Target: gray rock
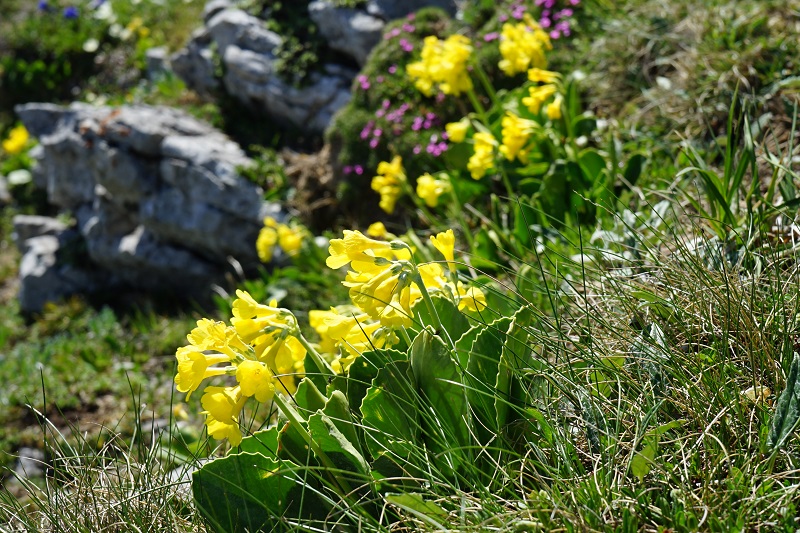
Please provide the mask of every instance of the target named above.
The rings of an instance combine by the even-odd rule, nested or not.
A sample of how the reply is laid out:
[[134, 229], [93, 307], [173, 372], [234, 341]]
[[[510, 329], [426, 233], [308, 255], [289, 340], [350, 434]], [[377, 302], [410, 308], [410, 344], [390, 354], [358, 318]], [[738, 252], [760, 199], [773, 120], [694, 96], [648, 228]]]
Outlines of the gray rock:
[[12, 238], [19, 249], [24, 253], [27, 249], [27, 241], [35, 237], [44, 236], [58, 236], [67, 230], [67, 226], [62, 222], [54, 218], [44, 216], [30, 215], [16, 215], [12, 221], [13, 229]]
[[212, 17], [221, 11], [228, 8], [232, 7], [230, 0], [209, 0], [205, 5], [203, 10], [202, 15], [204, 22], [208, 22]]
[[12, 201], [12, 198], [9, 191], [7, 182], [5, 176], [0, 175], [0, 207], [4, 206]]
[[145, 65], [147, 78], [151, 80], [155, 80], [167, 73], [170, 69], [168, 49], [165, 46], [149, 48], [145, 53]]
[[26, 479], [40, 477], [44, 476], [46, 466], [45, 459], [45, 453], [41, 450], [35, 448], [25, 447], [19, 448], [17, 463], [15, 467], [15, 475], [21, 478]]
[[406, 16], [424, 7], [438, 7], [444, 10], [452, 16], [456, 14], [457, 8], [457, 4], [456, 0], [369, 0], [367, 3], [367, 12], [388, 21]]
[[336, 7], [330, 0], [318, 0], [309, 3], [308, 7], [310, 16], [331, 48], [346, 54], [355, 59], [359, 65], [364, 65], [371, 50], [380, 40], [385, 21], [357, 9]]
[[[70, 209], [78, 224], [72, 229], [47, 217], [18, 217], [15, 221], [16, 242], [24, 254], [20, 298], [25, 312], [37, 312], [45, 302], [76, 292], [90, 292], [120, 287], [188, 292], [200, 296], [213, 285], [225, 283], [225, 274], [233, 263], [252, 271], [258, 261], [254, 243], [266, 212], [284, 217], [278, 205], [264, 203], [262, 190], [239, 175], [239, 169], [253, 164], [240, 147], [218, 131], [176, 110], [149, 106], [97, 107], [76, 104], [66, 107], [32, 104], [22, 109], [23, 122], [30, 120], [47, 133], [41, 137], [36, 166], [51, 203]], [[45, 127], [42, 116], [54, 121], [54, 127]]]
[[170, 59], [172, 70], [193, 90], [202, 96], [210, 97], [220, 89], [220, 84], [215, 75], [214, 55], [209, 46], [210, 42], [210, 35], [205, 29], [201, 29], [198, 35], [189, 42], [187, 47], [172, 55]]

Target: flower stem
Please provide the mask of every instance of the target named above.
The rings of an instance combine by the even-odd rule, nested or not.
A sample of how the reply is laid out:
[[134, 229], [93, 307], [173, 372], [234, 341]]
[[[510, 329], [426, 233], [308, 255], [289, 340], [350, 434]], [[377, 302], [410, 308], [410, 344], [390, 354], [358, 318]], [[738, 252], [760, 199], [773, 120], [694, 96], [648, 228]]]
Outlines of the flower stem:
[[329, 364], [324, 359], [314, 347], [307, 340], [298, 330], [295, 335], [295, 336], [311, 357], [320, 372], [327, 377], [335, 376], [336, 374]]
[[455, 346], [448, 332], [444, 327], [438, 314], [434, 306], [432, 299], [423, 282], [419, 272], [416, 268], [412, 279], [418, 286], [422, 295], [423, 299], [430, 314], [435, 323], [436, 330], [436, 334], [444, 338], [447, 342], [449, 347], [455, 352]]

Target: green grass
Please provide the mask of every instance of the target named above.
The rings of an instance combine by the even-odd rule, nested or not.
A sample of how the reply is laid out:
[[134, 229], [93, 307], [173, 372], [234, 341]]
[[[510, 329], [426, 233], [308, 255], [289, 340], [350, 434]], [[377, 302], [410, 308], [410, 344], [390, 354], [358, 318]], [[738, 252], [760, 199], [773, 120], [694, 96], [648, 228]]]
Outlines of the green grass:
[[[583, 70], [585, 98], [600, 117], [611, 119], [619, 145], [648, 154], [647, 173], [614, 212], [601, 219], [602, 235], [592, 227], [551, 235], [541, 253], [509, 259], [510, 270], [497, 269], [493, 310], [501, 314], [510, 300], [529, 303], [535, 312], [524, 353], [531, 361], [516, 371], [522, 390], [514, 429], [492, 443], [506, 455], [487, 481], [481, 466], [468, 464], [453, 478], [441, 466], [441, 457], [453, 451], [445, 441], [437, 453], [417, 445], [410, 456], [430, 466], [401, 481], [431, 505], [376, 501], [386, 515], [357, 525], [364, 509], [339, 506], [339, 518], [364, 531], [450, 530], [467, 531], [797, 531], [800, 441], [793, 430], [781, 446], [775, 446], [776, 421], [788, 412], [779, 400], [788, 387], [794, 353], [800, 350], [800, 279], [790, 211], [781, 218], [752, 208], [775, 175], [764, 153], [779, 154], [788, 169], [770, 201], [788, 200], [798, 181], [788, 156], [794, 148], [789, 135], [794, 94], [789, 77], [797, 70], [798, 40], [791, 23], [798, 2], [585, 1], [574, 40], [559, 42], [551, 66], [562, 71]], [[173, 397], [174, 352], [201, 314], [194, 311], [168, 313], [146, 303], [137, 311], [75, 299], [52, 306], [30, 322], [20, 316], [12, 293], [19, 255], [10, 243], [10, 209], [0, 219], [0, 464], [4, 490], [0, 492], [0, 524], [24, 531], [206, 531], [205, 523], [170, 472], [203, 457], [223, 454], [202, 438], [199, 394], [185, 405]], [[774, 129], [755, 140], [757, 191], [748, 201], [743, 193], [724, 200], [735, 215], [734, 226], [705, 218], [724, 210], [694, 173], [676, 174], [691, 163], [681, 152], [683, 140], [697, 148], [694, 155], [727, 184], [725, 147], [744, 153], [727, 120], [732, 101]], [[299, 314], [340, 302], [343, 296], [334, 275], [289, 268], [245, 285], [261, 302], [276, 294]], [[174, 78], [107, 95], [112, 102], [143, 101], [183, 106], [248, 139], [258, 139], [258, 124], [232, 124], [238, 115], [195, 100]], [[153, 24], [152, 39], [174, 48], [194, 25], [201, 2]], [[47, 476], [11, 481], [20, 447], [34, 447], [46, 452]], [[151, 420], [166, 421], [167, 432], [154, 441], [146, 437]], [[0, 0], [0, 11], [22, 9], [22, 3]], [[665, 198], [667, 208], [652, 216], [653, 204]], [[177, 422], [174, 407], [189, 413], [189, 420]], [[266, 416], [247, 414], [256, 429]], [[692, 205], [675, 191], [683, 189], [697, 203]], [[92, 88], [112, 91], [100, 78]], [[742, 186], [755, 181], [749, 169]]]

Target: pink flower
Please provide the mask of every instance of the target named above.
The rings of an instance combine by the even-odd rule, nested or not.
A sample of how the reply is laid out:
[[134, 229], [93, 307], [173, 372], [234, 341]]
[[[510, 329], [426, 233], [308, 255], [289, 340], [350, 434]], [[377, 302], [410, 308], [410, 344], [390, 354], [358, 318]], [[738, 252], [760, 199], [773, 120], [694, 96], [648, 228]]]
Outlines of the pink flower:
[[416, 145], [413, 149], [413, 153], [416, 155], [417, 155], [422, 152], [422, 148], [420, 145]]
[[415, 26], [411, 24], [407, 23], [404, 23], [402, 27], [402, 30], [406, 32], [414, 32], [415, 30]]
[[369, 143], [370, 148], [374, 149], [375, 148], [377, 147], [379, 143], [379, 139], [377, 138], [373, 138]]
[[406, 52], [410, 52], [414, 50], [414, 48], [413, 44], [408, 41], [408, 40], [404, 38], [400, 40], [400, 47]]
[[490, 42], [499, 39], [499, 33], [497, 32], [491, 32], [486, 34], [483, 38], [485, 42]]
[[388, 73], [391, 74], [395, 74], [397, 71], [397, 65], [392, 64], [388, 69]]
[[362, 175], [364, 171], [364, 170], [363, 166], [359, 165], [354, 166], [354, 170], [357, 175]]

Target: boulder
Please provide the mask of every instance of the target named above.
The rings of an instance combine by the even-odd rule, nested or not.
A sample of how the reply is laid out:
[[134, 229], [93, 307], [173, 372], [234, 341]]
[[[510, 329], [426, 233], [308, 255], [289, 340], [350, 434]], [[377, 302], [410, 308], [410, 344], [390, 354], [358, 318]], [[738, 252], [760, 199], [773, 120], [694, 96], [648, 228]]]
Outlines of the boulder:
[[279, 206], [263, 202], [263, 190], [239, 175], [239, 169], [253, 163], [235, 142], [211, 127], [175, 109], [148, 106], [94, 107], [76, 103], [66, 107], [47, 104], [26, 104], [15, 109], [28, 130], [39, 135], [40, 149], [36, 151], [35, 182], [46, 188], [49, 203], [69, 210], [78, 223], [71, 228], [55, 219], [44, 217], [16, 217], [15, 224], [16, 243], [23, 252], [20, 299], [26, 312], [36, 312], [47, 301], [78, 292], [90, 292], [117, 287], [177, 292], [201, 297], [212, 285], [224, 283], [232, 262], [251, 272], [259, 264], [254, 244], [266, 212], [279, 219], [285, 216]]
[[385, 22], [359, 9], [341, 7], [337, 7], [329, 0], [318, 0], [309, 3], [308, 7], [310, 16], [331, 48], [341, 52], [355, 59], [360, 66], [364, 65], [371, 50], [380, 40]]

